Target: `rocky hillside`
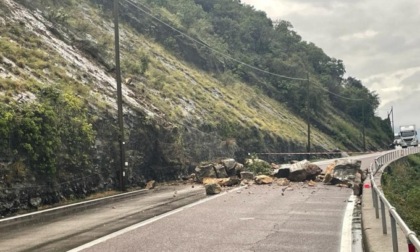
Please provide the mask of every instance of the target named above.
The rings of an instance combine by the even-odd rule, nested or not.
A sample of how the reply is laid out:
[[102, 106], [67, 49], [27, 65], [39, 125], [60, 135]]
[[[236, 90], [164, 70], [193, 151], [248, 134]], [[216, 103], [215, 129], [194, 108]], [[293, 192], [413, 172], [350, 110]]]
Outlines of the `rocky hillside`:
[[[18, 210], [80, 197], [118, 186], [119, 157], [113, 27], [112, 1], [2, 0], [0, 7], [0, 214], [9, 214]], [[190, 173], [199, 162], [229, 157], [241, 161], [250, 153], [279, 152], [298, 152], [306, 150], [306, 114], [275, 95], [278, 91], [258, 84], [230, 71], [229, 66], [218, 70], [221, 56], [209, 58], [191, 41], [187, 42], [184, 35], [163, 28], [161, 23], [140, 13], [131, 5], [135, 2], [122, 1], [120, 32], [123, 85], [123, 103], [127, 166], [125, 171], [127, 187], [143, 186], [146, 181], [152, 179], [160, 181], [177, 179]], [[325, 102], [322, 111], [312, 116], [312, 151], [325, 151], [337, 148], [356, 151], [361, 150], [361, 123], [337, 108], [331, 102]], [[381, 148], [388, 140], [381, 127], [373, 127], [367, 141], [369, 150]], [[176, 14], [163, 7], [155, 7], [160, 17], [174, 21], [173, 25], [182, 30], [182, 23], [177, 22]], [[311, 78], [316, 78], [316, 73], [310, 73]], [[141, 4], [151, 1], [137, 1]]]

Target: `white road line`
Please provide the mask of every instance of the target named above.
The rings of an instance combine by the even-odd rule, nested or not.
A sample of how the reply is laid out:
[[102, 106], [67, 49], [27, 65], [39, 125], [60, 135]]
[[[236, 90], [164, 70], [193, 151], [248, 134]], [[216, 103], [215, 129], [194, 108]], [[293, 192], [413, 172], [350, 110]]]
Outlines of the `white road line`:
[[355, 195], [351, 195], [348, 200], [348, 201], [344, 215], [342, 228], [340, 252], [351, 252], [352, 250], [352, 223], [354, 206], [355, 206], [356, 197]]
[[124, 234], [131, 231], [159, 220], [167, 217], [192, 207], [206, 202], [224, 195], [228, 193], [243, 189], [245, 187], [239, 187], [232, 190], [210, 197], [203, 199], [185, 206], [168, 212], [163, 214], [144, 221], [113, 233], [92, 241], [83, 245], [70, 250], [67, 252], [78, 252], [104, 242], [108, 240]]

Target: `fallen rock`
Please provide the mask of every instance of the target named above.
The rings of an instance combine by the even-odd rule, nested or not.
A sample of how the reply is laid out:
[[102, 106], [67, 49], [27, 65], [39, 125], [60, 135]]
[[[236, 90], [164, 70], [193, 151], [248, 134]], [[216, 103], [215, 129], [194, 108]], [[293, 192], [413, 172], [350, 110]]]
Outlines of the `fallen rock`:
[[308, 186], [315, 187], [316, 186], [316, 182], [315, 182], [311, 180], [307, 182]]
[[330, 165], [328, 165], [325, 171], [325, 175], [323, 181], [323, 183], [330, 183], [333, 177], [333, 175], [334, 169], [338, 161], [336, 159], [333, 164], [332, 162]]
[[234, 160], [236, 159], [223, 159], [222, 161], [221, 159], [221, 164], [225, 167], [227, 171], [229, 171], [235, 168], [235, 165], [238, 163]]
[[152, 181], [148, 181], [146, 185], [145, 189], [150, 190], [150, 189], [154, 189], [156, 185], [156, 181], [154, 180], [150, 180]]
[[345, 159], [343, 160], [339, 160], [334, 168], [333, 177], [341, 181], [342, 182], [350, 182], [348, 181], [354, 182], [356, 177], [356, 173], [358, 173], [362, 174], [361, 168], [361, 162], [360, 160], [350, 159]]
[[219, 194], [222, 190], [220, 185], [216, 183], [212, 183], [214, 184], [209, 184], [205, 185], [206, 194], [208, 195], [212, 195]]
[[255, 177], [255, 182], [258, 184], [272, 184], [274, 180], [272, 177], [265, 175], [259, 175]]
[[235, 170], [235, 174], [231, 175], [228, 176], [230, 176], [237, 175], [238, 177], [243, 170], [244, 172], [244, 165], [240, 163], [236, 163], [234, 170]]
[[309, 166], [310, 162], [306, 160], [302, 160], [304, 161], [297, 162], [291, 165], [290, 168], [290, 173], [288, 179], [291, 181], [298, 182], [305, 181], [308, 174], [307, 171], [307, 167]]
[[276, 172], [272, 172], [275, 173], [272, 175], [278, 178], [288, 178], [290, 174], [290, 172], [291, 164], [284, 164], [279, 167], [279, 168]]
[[306, 179], [307, 180], [316, 180], [317, 176], [321, 174], [322, 173], [322, 169], [318, 166], [314, 164], [309, 164], [306, 169], [307, 174]]
[[226, 186], [230, 187], [231, 186], [238, 185], [242, 182], [241, 181], [238, 177], [230, 177], [230, 178], [223, 180], [224, 181], [219, 184], [222, 186]]
[[206, 177], [210, 177], [217, 178], [217, 174], [213, 164], [211, 163], [203, 163], [201, 164], [195, 168], [195, 170], [196, 178], [198, 182], [202, 182], [203, 178]]
[[217, 178], [227, 178], [228, 176], [228, 174], [224, 165], [220, 164], [216, 164], [214, 167], [216, 174]]
[[240, 173], [241, 179], [248, 180], [252, 180], [254, 179], [254, 175], [253, 172], [245, 171], [241, 172]]
[[240, 179], [236, 177], [224, 178], [210, 178], [206, 177], [208, 178], [203, 178], [203, 182], [201, 182], [205, 185], [213, 184], [217, 184], [221, 186], [231, 186], [240, 184], [241, 180]]
[[281, 178], [276, 181], [277, 185], [282, 186], [287, 186], [291, 183], [290, 182], [287, 178]]
[[42, 201], [43, 200], [39, 197], [33, 197], [35, 198], [30, 198], [30, 205], [36, 208], [37, 208], [41, 205]]

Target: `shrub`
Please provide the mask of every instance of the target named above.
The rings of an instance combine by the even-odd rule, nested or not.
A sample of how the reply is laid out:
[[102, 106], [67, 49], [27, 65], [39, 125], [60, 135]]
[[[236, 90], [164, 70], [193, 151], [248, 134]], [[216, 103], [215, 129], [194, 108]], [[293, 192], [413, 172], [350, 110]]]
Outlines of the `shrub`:
[[259, 159], [257, 155], [255, 154], [251, 154], [251, 158], [246, 163], [246, 169], [253, 172], [254, 174], [259, 175], [271, 175], [271, 166], [266, 161]]

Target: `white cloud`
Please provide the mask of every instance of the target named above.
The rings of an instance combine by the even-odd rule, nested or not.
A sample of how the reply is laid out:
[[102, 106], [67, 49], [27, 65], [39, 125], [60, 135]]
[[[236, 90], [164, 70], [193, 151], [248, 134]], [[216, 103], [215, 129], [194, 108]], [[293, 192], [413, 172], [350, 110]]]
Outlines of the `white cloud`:
[[365, 30], [367, 31], [355, 33], [350, 35], [341, 36], [339, 39], [343, 41], [347, 41], [357, 39], [364, 39], [371, 38], [377, 35], [378, 33], [378, 32], [371, 30]]
[[343, 60], [348, 75], [360, 79], [369, 89], [378, 93], [381, 100], [380, 108], [377, 113], [383, 117], [387, 115], [387, 111], [392, 105], [395, 111], [399, 111], [395, 119], [397, 125], [413, 123], [420, 125], [420, 118], [417, 113], [420, 109], [420, 64], [420, 33], [417, 28], [420, 23], [420, 0], [396, 0], [384, 2], [383, 0], [371, 0], [367, 1], [357, 0], [348, 1], [338, 0], [242, 0], [243, 3], [252, 4], [257, 9], [265, 11], [273, 19], [281, 19], [290, 21], [298, 34], [302, 36], [303, 40], [313, 42], [331, 57]]

